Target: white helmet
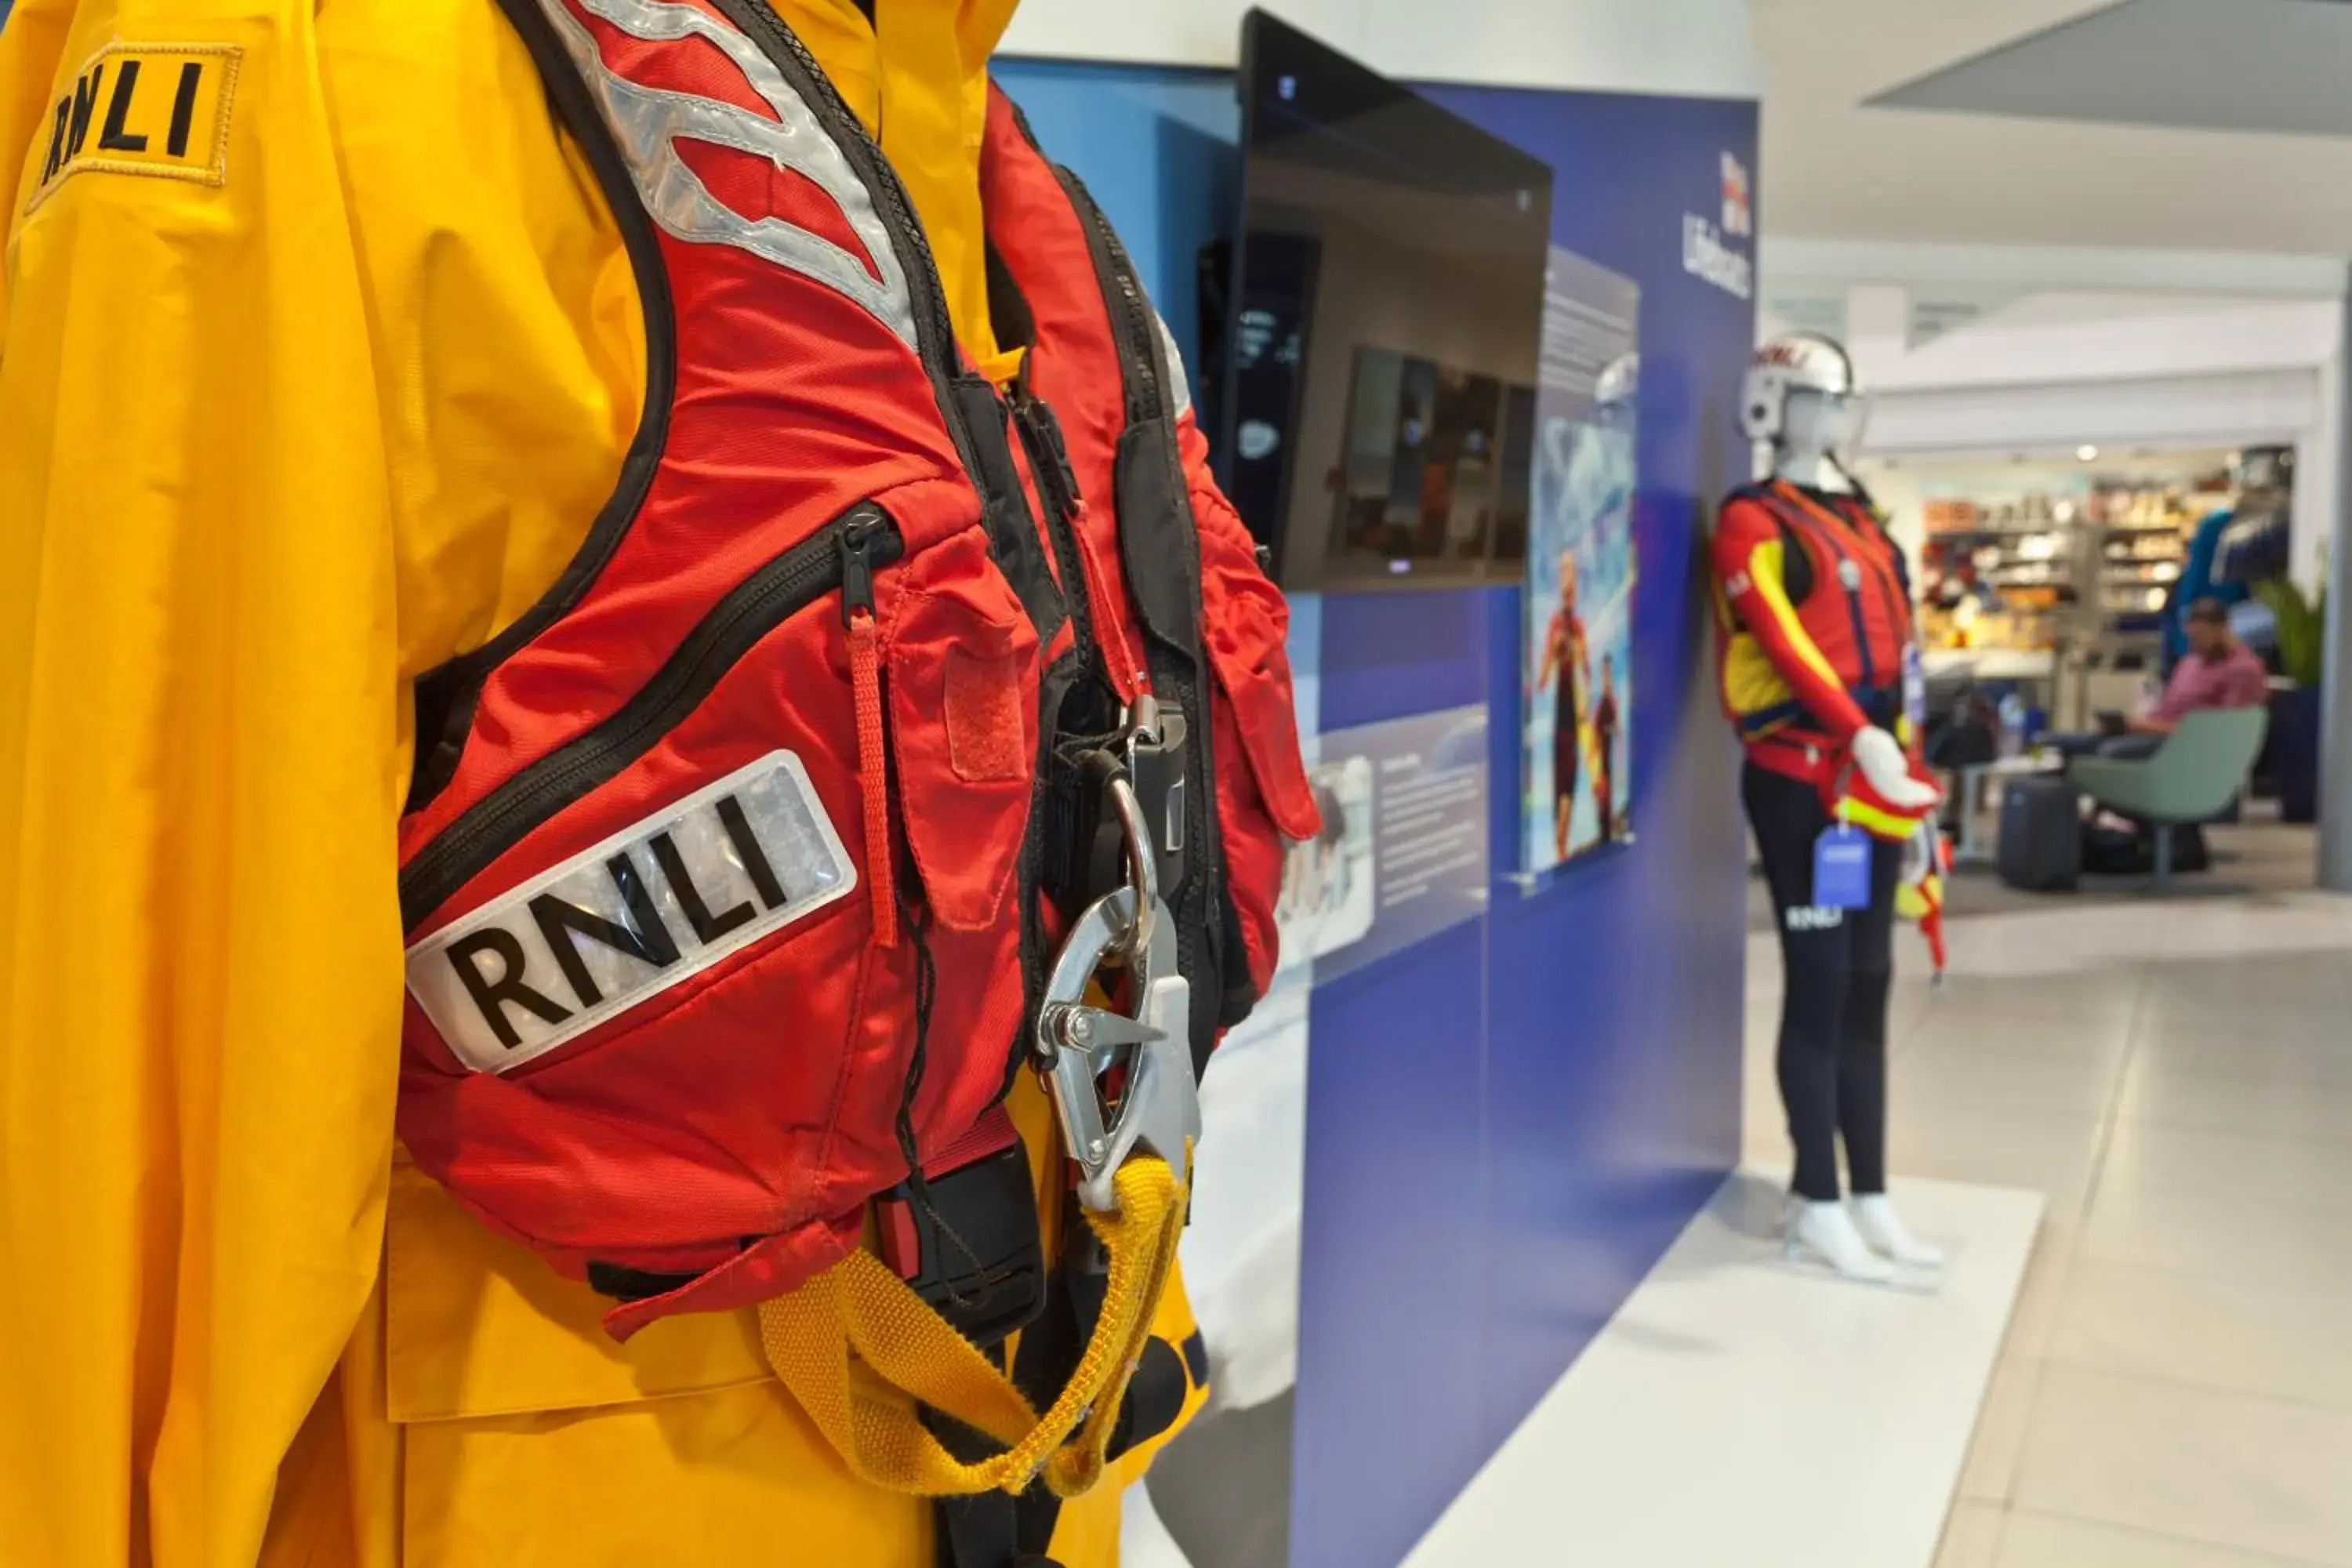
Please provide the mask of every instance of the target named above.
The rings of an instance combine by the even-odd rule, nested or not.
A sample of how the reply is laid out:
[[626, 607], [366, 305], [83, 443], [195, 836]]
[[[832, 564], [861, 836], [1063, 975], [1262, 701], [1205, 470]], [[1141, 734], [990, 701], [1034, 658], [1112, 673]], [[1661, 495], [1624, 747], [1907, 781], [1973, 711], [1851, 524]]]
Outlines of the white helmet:
[[[1860, 391], [1853, 363], [1842, 343], [1814, 332], [1794, 332], [1777, 337], [1755, 351], [1743, 386], [1741, 426], [1751, 440], [1782, 445], [1793, 435], [1811, 436], [1827, 450], [1842, 456], [1859, 441], [1867, 413], [1867, 400]], [[1791, 421], [1792, 405], [1801, 411], [1801, 419]], [[1801, 422], [1810, 427], [1801, 432], [1795, 427]]]

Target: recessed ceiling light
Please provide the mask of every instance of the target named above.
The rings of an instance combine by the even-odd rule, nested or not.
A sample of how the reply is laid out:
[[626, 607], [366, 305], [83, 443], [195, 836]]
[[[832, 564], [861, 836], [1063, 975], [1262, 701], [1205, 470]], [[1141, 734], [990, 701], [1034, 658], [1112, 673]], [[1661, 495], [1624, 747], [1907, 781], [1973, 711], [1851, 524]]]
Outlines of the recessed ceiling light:
[[2084, 445], [2078, 447], [2076, 455], [2081, 461], [2087, 463], [2096, 461], [2100, 454], [2099, 448], [2094, 445]]

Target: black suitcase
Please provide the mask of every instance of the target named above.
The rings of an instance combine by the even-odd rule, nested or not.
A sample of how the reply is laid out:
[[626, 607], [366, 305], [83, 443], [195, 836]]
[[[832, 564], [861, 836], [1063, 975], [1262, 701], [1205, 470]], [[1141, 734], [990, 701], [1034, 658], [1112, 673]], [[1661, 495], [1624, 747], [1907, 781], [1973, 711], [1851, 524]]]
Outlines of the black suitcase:
[[2077, 790], [2062, 776], [2030, 776], [2011, 781], [2003, 793], [1998, 839], [1998, 868], [2000, 879], [2011, 888], [2033, 892], [2072, 890], [2076, 887], [2082, 871], [2082, 831]]

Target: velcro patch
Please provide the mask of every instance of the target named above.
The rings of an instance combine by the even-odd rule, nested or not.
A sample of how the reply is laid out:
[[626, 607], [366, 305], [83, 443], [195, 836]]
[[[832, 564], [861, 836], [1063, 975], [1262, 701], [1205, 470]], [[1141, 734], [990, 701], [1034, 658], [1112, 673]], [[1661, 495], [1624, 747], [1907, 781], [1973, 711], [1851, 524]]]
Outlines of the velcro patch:
[[41, 173], [25, 210], [36, 208], [72, 176], [83, 173], [110, 173], [174, 179], [216, 187], [226, 183], [231, 114], [242, 49], [222, 44], [114, 44], [106, 45], [84, 65], [53, 108]]
[[950, 647], [946, 667], [944, 715], [952, 766], [959, 777], [968, 782], [998, 782], [1024, 778], [1031, 765], [1026, 752], [1018, 660], [1013, 654], [994, 658], [977, 657], [960, 647]]
[[457, 1058], [478, 1071], [503, 1074], [656, 995], [768, 935], [850, 894], [857, 873], [797, 756], [779, 751], [621, 830], [420, 942], [406, 953], [408, 988]]

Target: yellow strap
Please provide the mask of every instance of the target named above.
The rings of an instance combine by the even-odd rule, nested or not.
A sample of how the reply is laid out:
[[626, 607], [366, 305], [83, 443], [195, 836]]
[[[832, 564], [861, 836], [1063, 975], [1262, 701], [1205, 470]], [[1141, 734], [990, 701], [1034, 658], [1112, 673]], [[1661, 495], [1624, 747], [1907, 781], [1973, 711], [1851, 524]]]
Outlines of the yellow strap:
[[[1115, 1177], [1116, 1214], [1086, 1215], [1109, 1255], [1108, 1289], [1100, 1317], [1070, 1381], [1043, 1418], [1004, 1374], [872, 1254], [859, 1250], [793, 1293], [761, 1307], [764, 1352], [777, 1375], [854, 1475], [880, 1489], [930, 1497], [1023, 1490], [1041, 1474], [1057, 1497], [1080, 1496], [1099, 1480], [1118, 1414], [1171, 1275], [1189, 1196], [1165, 1161], [1146, 1155], [1131, 1160]], [[907, 1395], [1007, 1445], [1007, 1453], [975, 1464], [957, 1460], [921, 1422]], [[853, 1355], [888, 1387], [853, 1377]]]
[[1916, 834], [1925, 813], [1907, 815], [1866, 805], [1848, 795], [1841, 799], [1838, 816], [1842, 823], [1860, 828], [1872, 837], [1891, 843], [1905, 843]]

